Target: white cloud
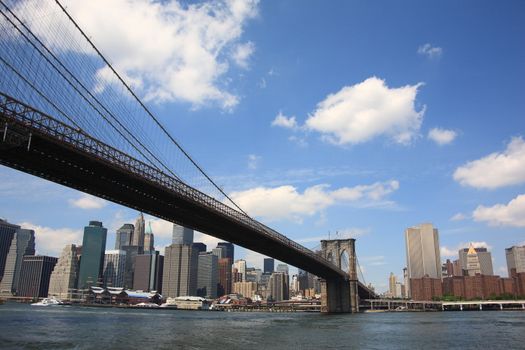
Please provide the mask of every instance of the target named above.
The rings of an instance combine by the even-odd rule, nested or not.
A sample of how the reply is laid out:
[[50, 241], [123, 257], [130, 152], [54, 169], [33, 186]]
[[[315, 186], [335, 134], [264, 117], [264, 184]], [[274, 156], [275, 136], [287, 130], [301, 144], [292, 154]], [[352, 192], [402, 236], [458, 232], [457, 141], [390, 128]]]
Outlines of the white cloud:
[[80, 198], [76, 199], [70, 199], [69, 202], [72, 206], [82, 209], [100, 209], [106, 206], [107, 205], [107, 201], [103, 200], [105, 199], [98, 198], [88, 194], [82, 194]]
[[426, 43], [426, 44], [419, 46], [418, 50], [417, 51], [418, 54], [426, 56], [431, 59], [438, 58], [442, 55], [443, 51], [444, 50], [440, 47], [433, 47], [430, 43]]
[[525, 182], [525, 141], [520, 137], [514, 137], [509, 143], [505, 151], [501, 153], [492, 153], [487, 156], [477, 160], [469, 162], [455, 170], [453, 177], [462, 185], [480, 188], [492, 189], [505, 186], [520, 184]]
[[386, 265], [385, 257], [383, 256], [365, 256], [358, 260], [364, 265], [360, 267], [367, 266], [379, 266]]
[[448, 248], [447, 246], [441, 246], [440, 249], [440, 254], [442, 258], [459, 258], [458, 253], [460, 249], [468, 248], [469, 247], [471, 243], [476, 248], [487, 248], [489, 251], [492, 247], [485, 242], [484, 241], [481, 241], [477, 242], [464, 242], [460, 243], [455, 247]]
[[252, 215], [268, 221], [281, 220], [292, 220], [297, 222], [301, 222], [303, 216], [311, 216], [321, 212], [328, 207], [340, 203], [347, 203], [360, 201], [367, 202], [372, 202], [379, 201], [399, 188], [398, 181], [393, 180], [388, 182], [377, 182], [371, 185], [360, 185], [353, 187], [344, 187], [331, 191], [328, 185], [316, 185], [305, 189], [303, 193], [298, 192], [297, 188], [289, 185], [271, 188], [263, 187], [258, 187], [244, 191], [234, 192], [230, 194], [231, 198], [242, 208]]
[[468, 217], [464, 214], [462, 213], [458, 213], [456, 214], [449, 219], [452, 221], [461, 221], [466, 219]]
[[36, 225], [28, 222], [18, 224], [23, 228], [35, 230], [35, 243], [37, 254], [56, 256], [59, 256], [64, 247], [69, 244], [76, 244], [78, 245], [82, 244], [83, 231], [82, 229], [62, 228], [53, 228]]
[[[230, 0], [203, 2], [188, 4], [174, 0], [162, 1], [136, 0], [102, 0], [80, 1], [62, 1], [68, 11], [117, 69], [146, 99], [158, 102], [171, 101], [183, 101], [199, 106], [209, 103], [217, 103], [227, 110], [238, 104], [239, 97], [225, 90], [223, 79], [228, 72], [230, 63], [246, 65], [254, 47], [253, 43], [240, 43], [243, 28], [248, 20], [256, 16], [258, 1]], [[27, 22], [46, 44], [61, 50], [92, 54], [86, 45], [78, 47], [72, 34], [57, 30], [66, 20], [63, 16], [45, 15]], [[54, 3], [25, 1], [17, 4], [20, 14], [35, 12], [53, 14], [59, 12]], [[96, 86], [98, 90], [112, 81], [104, 80], [105, 75], [102, 68], [98, 75], [102, 80], [102, 86]], [[53, 35], [57, 32], [61, 33], [60, 38]], [[32, 11], [24, 11], [29, 7]]]
[[525, 227], [525, 194], [522, 194], [513, 199], [507, 204], [497, 204], [491, 207], [479, 206], [475, 209], [472, 215], [475, 221], [481, 221], [486, 222], [490, 225], [495, 226], [502, 226]]
[[360, 83], [342, 88], [339, 92], [330, 95], [317, 105], [317, 109], [306, 119], [306, 128], [321, 133], [324, 139], [338, 145], [363, 143], [381, 135], [385, 135], [391, 138], [394, 142], [402, 144], [409, 144], [418, 134], [424, 113], [424, 108], [419, 112], [415, 110], [415, 101], [418, 89], [422, 84], [410, 85], [398, 88], [389, 88], [382, 79], [371, 77]]
[[258, 169], [257, 168], [261, 159], [261, 157], [253, 154], [249, 154], [251, 155], [248, 155], [248, 168], [252, 170]]
[[428, 132], [428, 136], [427, 137], [431, 140], [435, 142], [439, 145], [443, 145], [450, 144], [457, 136], [457, 132], [450, 130], [439, 128], [433, 128]]
[[306, 148], [308, 145], [308, 143], [304, 137], [300, 137], [295, 135], [292, 135], [288, 137], [288, 140], [294, 143], [298, 146], [302, 148]]
[[255, 45], [251, 42], [241, 44], [237, 45], [234, 51], [233, 55], [233, 59], [238, 66], [242, 68], [247, 69], [249, 65], [248, 62], [249, 59], [255, 50]]
[[280, 111], [276, 117], [272, 122], [271, 125], [273, 126], [277, 126], [290, 129], [297, 129], [298, 125], [295, 116], [288, 117], [286, 116]]

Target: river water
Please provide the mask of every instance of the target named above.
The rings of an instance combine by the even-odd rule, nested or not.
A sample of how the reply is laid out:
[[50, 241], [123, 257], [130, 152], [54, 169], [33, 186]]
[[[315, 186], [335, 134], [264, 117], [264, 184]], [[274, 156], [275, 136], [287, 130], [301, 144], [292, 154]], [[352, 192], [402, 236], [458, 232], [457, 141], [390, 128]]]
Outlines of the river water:
[[283, 313], [211, 312], [164, 310], [111, 309], [72, 307], [36, 307], [24, 304], [8, 303], [0, 306], [0, 349], [213, 349], [218, 350], [241, 349], [400, 349], [525, 349], [525, 311], [483, 311], [408, 313], [374, 313], [351, 315], [325, 315], [317, 313]]

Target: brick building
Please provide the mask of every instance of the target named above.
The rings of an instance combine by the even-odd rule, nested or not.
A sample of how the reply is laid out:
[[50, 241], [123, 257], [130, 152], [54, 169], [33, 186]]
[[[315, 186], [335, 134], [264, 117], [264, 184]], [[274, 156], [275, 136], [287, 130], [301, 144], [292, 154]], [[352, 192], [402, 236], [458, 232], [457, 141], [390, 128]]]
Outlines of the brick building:
[[443, 293], [441, 279], [437, 278], [433, 278], [425, 276], [421, 278], [410, 278], [410, 287], [412, 299], [418, 301], [427, 301], [431, 300], [435, 297], [442, 297]]

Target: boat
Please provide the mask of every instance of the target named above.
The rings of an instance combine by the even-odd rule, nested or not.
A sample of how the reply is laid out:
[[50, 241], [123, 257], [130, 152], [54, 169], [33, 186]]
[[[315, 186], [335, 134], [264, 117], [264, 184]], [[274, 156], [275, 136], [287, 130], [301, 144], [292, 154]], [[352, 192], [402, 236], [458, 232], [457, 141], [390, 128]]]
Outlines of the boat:
[[35, 303], [31, 303], [31, 306], [50, 306], [65, 305], [62, 301], [53, 297], [51, 298], [45, 298], [43, 299], [39, 302]]
[[146, 308], [159, 308], [159, 305], [154, 303], [144, 302], [141, 303], [133, 305], [133, 307]]

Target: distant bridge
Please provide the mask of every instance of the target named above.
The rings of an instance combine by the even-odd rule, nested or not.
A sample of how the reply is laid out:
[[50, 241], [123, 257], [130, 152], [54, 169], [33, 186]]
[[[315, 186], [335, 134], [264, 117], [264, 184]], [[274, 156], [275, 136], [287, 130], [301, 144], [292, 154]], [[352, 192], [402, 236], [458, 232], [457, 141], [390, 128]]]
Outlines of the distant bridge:
[[[307, 271], [327, 281], [336, 281], [341, 288], [353, 283], [361, 296], [375, 295], [358, 281], [354, 262], [352, 271], [345, 271], [328, 260], [248, 216], [210, 179], [130, 89], [57, 1], [59, 13], [70, 20], [67, 36], [68, 40], [77, 35], [78, 45], [86, 45], [96, 52], [87, 57], [64, 50], [64, 45], [50, 45], [30, 28], [45, 16], [27, 7], [17, 7], [20, 12], [16, 13], [7, 1], [0, 0], [0, 119], [0, 163], [7, 166], [150, 214], [222, 239], [282, 261]], [[97, 93], [92, 80], [102, 66], [108, 67], [114, 72], [120, 91]], [[189, 184], [203, 180], [218, 195], [214, 197]], [[189, 169], [194, 172], [183, 181], [182, 170]], [[326, 311], [350, 311], [333, 306]], [[111, 89], [113, 85], [107, 85], [104, 89]], [[356, 259], [354, 252], [350, 259]], [[81, 56], [76, 62], [72, 59]]]

